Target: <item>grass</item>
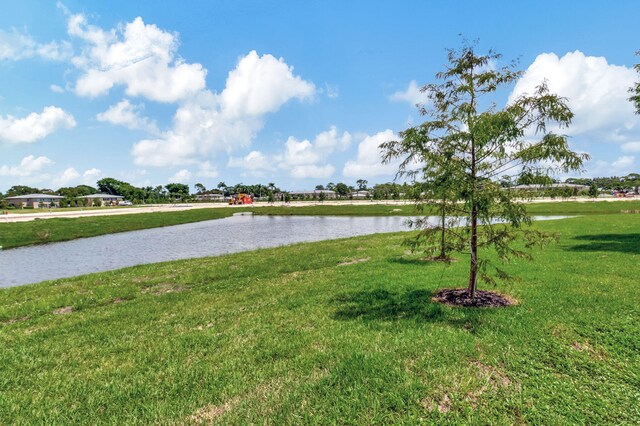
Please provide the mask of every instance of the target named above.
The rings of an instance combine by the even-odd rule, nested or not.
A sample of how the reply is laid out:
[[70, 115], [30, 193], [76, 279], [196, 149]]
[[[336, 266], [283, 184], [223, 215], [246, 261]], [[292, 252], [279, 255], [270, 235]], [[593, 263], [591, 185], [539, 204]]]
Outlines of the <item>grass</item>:
[[[346, 204], [342, 205], [312, 205], [301, 207], [292, 207], [274, 206], [222, 208], [207, 208], [176, 212], [161, 212], [138, 214], [126, 214], [114, 216], [102, 216], [78, 218], [61, 218], [12, 223], [0, 223], [0, 247], [7, 249], [30, 245], [64, 241], [107, 234], [223, 218], [242, 211], [251, 211], [258, 215], [336, 215], [359, 216], [405, 216], [418, 214], [412, 203], [397, 205], [370, 205]], [[530, 204], [528, 210], [532, 215], [573, 215], [635, 213], [640, 212], [640, 201], [628, 202], [599, 202], [587, 203], [571, 202]]]
[[129, 214], [75, 218], [57, 218], [36, 220], [27, 222], [0, 223], [0, 246], [6, 249], [30, 245], [64, 241], [107, 234], [181, 224], [228, 217], [240, 210], [228, 209], [209, 209], [205, 208], [185, 211]]
[[290, 246], [213, 258], [162, 263], [8, 289], [0, 290], [0, 424], [191, 424], [195, 423], [342, 424], [433, 423], [456, 424], [637, 424], [640, 417], [640, 291], [637, 265], [640, 258], [640, 214], [590, 216], [536, 224], [541, 228], [561, 233], [560, 243], [535, 252], [535, 262], [516, 261], [506, 266], [522, 278], [522, 283], [497, 287], [520, 301], [519, 305], [504, 309], [461, 309], [434, 304], [430, 299], [436, 288], [464, 286], [468, 264], [465, 256], [448, 266], [424, 262], [407, 254], [401, 243], [406, 234], [386, 234]]

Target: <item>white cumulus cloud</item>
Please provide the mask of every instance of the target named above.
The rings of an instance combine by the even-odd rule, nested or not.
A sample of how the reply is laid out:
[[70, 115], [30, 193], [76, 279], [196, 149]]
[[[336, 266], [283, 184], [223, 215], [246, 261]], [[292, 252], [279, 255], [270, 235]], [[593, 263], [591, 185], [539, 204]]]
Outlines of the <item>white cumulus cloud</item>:
[[192, 174], [191, 172], [186, 169], [181, 169], [168, 179], [169, 184], [170, 183], [181, 183], [185, 184], [189, 182], [191, 180]]
[[575, 115], [572, 125], [561, 132], [593, 141], [627, 142], [630, 138], [636, 140], [640, 134], [640, 117], [634, 114], [632, 105], [628, 100], [628, 89], [636, 79], [637, 75], [632, 68], [610, 64], [604, 57], [587, 56], [579, 51], [568, 53], [561, 57], [553, 53], [541, 53], [528, 68], [523, 76], [517, 83], [509, 97], [509, 103], [524, 93], [531, 94], [536, 86], [546, 80], [551, 92], [567, 98], [569, 106]]
[[76, 82], [75, 91], [82, 96], [95, 97], [108, 93], [111, 88], [118, 85], [124, 86], [127, 96], [139, 96], [159, 102], [175, 102], [190, 96], [204, 89], [205, 85], [206, 70], [199, 63], [189, 64], [177, 55], [179, 42], [177, 33], [166, 32], [152, 24], [145, 24], [142, 18], [138, 17], [122, 26], [107, 31], [88, 23], [84, 14], [73, 14], [68, 18], [68, 34], [84, 42], [83, 52], [72, 59], [73, 64], [84, 72]]
[[30, 155], [23, 158], [18, 166], [11, 166], [3, 165], [0, 169], [0, 175], [14, 177], [30, 177], [43, 171], [46, 167], [55, 164], [52, 160], [44, 156], [35, 157], [34, 155]]
[[397, 139], [397, 135], [392, 130], [388, 129], [373, 135], [368, 135], [359, 143], [358, 148], [357, 158], [346, 162], [342, 172], [345, 177], [360, 178], [371, 178], [379, 176], [394, 176], [398, 169], [398, 161], [387, 164], [382, 164], [382, 153], [379, 147], [382, 143]]
[[16, 143], [30, 143], [44, 138], [60, 128], [72, 128], [76, 126], [76, 122], [73, 116], [60, 108], [52, 106], [46, 106], [41, 113], [31, 113], [23, 118], [18, 118], [11, 115], [4, 117], [0, 116], [0, 140]]
[[156, 123], [146, 117], [141, 116], [142, 105], [136, 105], [132, 104], [126, 99], [125, 99], [110, 107], [105, 111], [96, 115], [98, 121], [111, 123], [111, 124], [123, 126], [133, 130], [143, 130], [152, 133], [158, 133], [158, 129]]
[[428, 101], [428, 97], [426, 93], [420, 91], [420, 88], [415, 80], [412, 80], [404, 91], [397, 91], [392, 94], [389, 99], [393, 101], [406, 102], [410, 103], [412, 105], [423, 104]]
[[263, 126], [266, 114], [275, 112], [284, 104], [292, 99], [309, 99], [314, 95], [315, 86], [292, 74], [292, 69], [281, 59], [277, 59], [270, 55], [259, 56], [253, 51], [240, 60], [236, 68], [229, 73], [225, 88], [220, 94], [205, 90], [181, 104], [174, 115], [172, 128], [153, 139], [144, 139], [135, 144], [132, 150], [135, 163], [141, 165], [162, 166], [194, 163], [215, 152], [230, 152], [236, 149], [249, 147], [252, 141]]

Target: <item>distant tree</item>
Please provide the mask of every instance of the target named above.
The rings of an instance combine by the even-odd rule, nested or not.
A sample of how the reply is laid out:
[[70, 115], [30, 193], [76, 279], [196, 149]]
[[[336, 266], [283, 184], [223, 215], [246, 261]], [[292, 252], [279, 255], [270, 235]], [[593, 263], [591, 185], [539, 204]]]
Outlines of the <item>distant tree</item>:
[[[632, 95], [629, 99], [634, 105], [637, 114], [640, 114], [640, 77], [639, 81], [634, 84], [629, 90]], [[640, 74], [640, 63], [634, 65], [634, 69]], [[636, 56], [640, 56], [640, 50], [636, 52]]]
[[539, 185], [548, 186], [554, 183], [554, 179], [538, 171], [525, 171], [518, 176], [516, 182], [517, 185]]
[[290, 202], [291, 200], [291, 196], [289, 192], [285, 192], [283, 195], [284, 201], [286, 203]]
[[356, 182], [358, 190], [358, 191], [362, 191], [367, 189], [367, 187], [368, 181], [363, 179], [358, 179]]
[[268, 194], [268, 202], [272, 204], [275, 202], [275, 199], [273, 191], [269, 191]]
[[315, 190], [325, 190], [325, 187], [324, 186], [320, 184], [321, 185], [316, 185], [315, 188]]
[[319, 200], [321, 203], [325, 201], [326, 199], [326, 193], [323, 191], [322, 190], [319, 194]]
[[8, 189], [5, 195], [8, 197], [25, 195], [43, 192], [40, 189], [27, 186], [16, 185]]
[[205, 186], [201, 183], [196, 183], [194, 186], [198, 194], [202, 194], [206, 192], [207, 190]]
[[326, 189], [331, 191], [335, 191], [336, 186], [335, 183], [331, 182], [330, 182], [326, 185]]
[[346, 184], [342, 183], [338, 183], [335, 187], [335, 192], [341, 197], [346, 197], [350, 192], [349, 188]]
[[589, 196], [593, 198], [597, 198], [599, 194], [598, 186], [597, 186], [596, 182], [592, 181], [589, 186], [588, 193]]
[[530, 258], [530, 254], [512, 243], [521, 238], [525, 249], [552, 241], [554, 236], [537, 230], [523, 229], [521, 225], [532, 223], [524, 204], [518, 203], [512, 191], [504, 191], [495, 180], [507, 171], [540, 172], [553, 165], [556, 171], [579, 170], [588, 156], [570, 151], [566, 137], [547, 130], [547, 125], [569, 126], [573, 115], [564, 99], [550, 93], [544, 82], [531, 93], [519, 96], [500, 110], [487, 96], [517, 81], [523, 73], [514, 70], [514, 65], [497, 68], [487, 66], [500, 60], [501, 56], [490, 51], [488, 55], [476, 55], [473, 45], [465, 45], [461, 50], [449, 50], [449, 64], [435, 76], [443, 82], [439, 84], [428, 84], [421, 89], [430, 99], [420, 109], [421, 115], [429, 117], [428, 121], [400, 133], [401, 140], [385, 142], [381, 146], [386, 164], [397, 158], [402, 158], [399, 171], [415, 176], [451, 173], [455, 184], [459, 207], [463, 209], [469, 221], [451, 237], [458, 240], [454, 245], [470, 248], [470, 260], [467, 296], [475, 299], [478, 278], [487, 283], [514, 278], [479, 253], [479, 249], [493, 249], [501, 260], [517, 257]]
[[183, 200], [189, 197], [189, 186], [185, 184], [177, 183], [170, 183], [165, 185], [170, 197], [174, 200], [180, 199]]

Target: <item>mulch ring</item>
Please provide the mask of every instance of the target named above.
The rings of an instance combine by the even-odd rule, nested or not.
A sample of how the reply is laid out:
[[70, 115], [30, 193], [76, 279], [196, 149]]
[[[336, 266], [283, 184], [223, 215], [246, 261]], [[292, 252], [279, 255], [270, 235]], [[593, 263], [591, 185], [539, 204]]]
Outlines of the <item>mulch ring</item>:
[[508, 296], [500, 294], [496, 292], [480, 290], [476, 290], [474, 299], [470, 298], [467, 292], [467, 289], [440, 289], [432, 299], [433, 301], [453, 306], [474, 307], [505, 307], [517, 304], [516, 300]]

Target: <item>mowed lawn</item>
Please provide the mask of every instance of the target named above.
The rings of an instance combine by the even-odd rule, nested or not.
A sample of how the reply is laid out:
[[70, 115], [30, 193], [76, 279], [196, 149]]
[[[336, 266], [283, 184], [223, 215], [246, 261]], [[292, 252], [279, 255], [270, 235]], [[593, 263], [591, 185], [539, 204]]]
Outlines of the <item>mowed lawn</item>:
[[9, 289], [0, 290], [0, 424], [182, 424], [205, 423], [236, 424], [384, 424], [391, 423], [512, 424], [638, 424], [640, 416], [640, 214], [609, 214], [538, 223], [540, 228], [561, 233], [559, 244], [535, 251], [535, 262], [513, 261], [506, 268], [522, 277], [522, 282], [497, 287], [518, 300], [520, 305], [502, 309], [464, 309], [438, 305], [430, 300], [436, 288], [465, 286], [468, 258], [462, 254], [450, 267], [426, 262], [406, 254], [402, 242], [407, 234], [387, 234], [299, 245], [213, 258], [163, 263]]

